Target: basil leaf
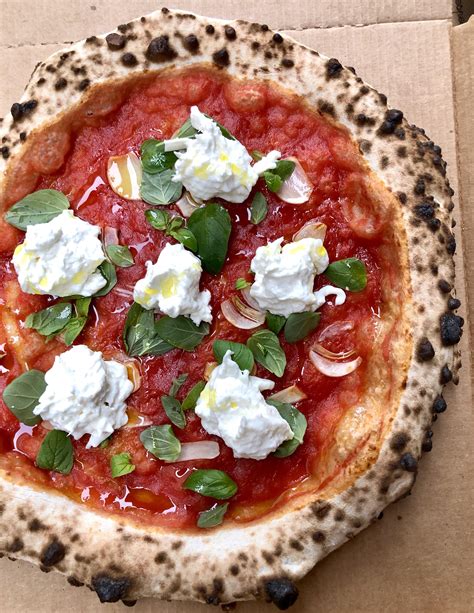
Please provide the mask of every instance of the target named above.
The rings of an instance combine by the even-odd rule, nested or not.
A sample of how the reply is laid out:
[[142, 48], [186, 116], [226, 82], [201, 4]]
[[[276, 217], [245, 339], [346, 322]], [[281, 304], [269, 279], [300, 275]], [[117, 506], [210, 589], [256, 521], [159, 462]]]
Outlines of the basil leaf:
[[140, 155], [143, 169], [146, 173], [154, 174], [173, 167], [177, 159], [176, 155], [172, 152], [165, 152], [164, 146], [164, 142], [154, 139], [149, 139], [142, 142]]
[[65, 345], [69, 346], [73, 343], [80, 334], [85, 326], [87, 322], [87, 317], [74, 317], [68, 322], [63, 330], [63, 338]]
[[174, 175], [174, 169], [167, 169], [156, 174], [143, 173], [142, 181], [140, 189], [141, 198], [149, 204], [160, 205], [166, 205], [175, 202], [180, 198], [182, 191], [182, 184], [178, 182], [173, 182], [172, 178]]
[[253, 334], [247, 341], [247, 345], [252, 352], [256, 361], [272, 373], [279, 377], [283, 375], [286, 365], [286, 357], [284, 352], [280, 345], [278, 338], [274, 333], [268, 330], [262, 330]]
[[130, 453], [125, 452], [114, 455], [110, 459], [110, 464], [111, 474], [113, 478], [115, 478], [129, 474], [135, 470], [135, 466], [131, 462], [131, 457]]
[[185, 246], [188, 249], [193, 252], [197, 252], [197, 242], [196, 238], [192, 232], [189, 228], [181, 228], [177, 230], [170, 232], [170, 235]]
[[268, 189], [272, 192], [278, 192], [281, 187], [283, 183], [282, 179], [277, 175], [270, 171], [263, 172], [264, 179]]
[[46, 386], [44, 372], [33, 369], [22, 374], [11, 382], [4, 390], [2, 396], [6, 405], [19, 421], [29, 426], [33, 426], [41, 421], [40, 416], [35, 415], [33, 411], [39, 403], [39, 399], [45, 390]]
[[112, 263], [106, 260], [98, 267], [98, 270], [101, 274], [106, 280], [106, 285], [95, 293], [93, 297], [100, 297], [104, 296], [110, 292], [115, 286], [117, 282], [117, 278], [115, 269]]
[[224, 503], [215, 505], [209, 509], [198, 514], [197, 526], [200, 528], [210, 528], [222, 524], [224, 516], [228, 508], [228, 503]]
[[63, 211], [69, 208], [69, 201], [63, 193], [53, 189], [40, 190], [28, 195], [12, 206], [5, 215], [4, 219], [11, 225], [21, 230], [26, 231], [28, 225], [34, 225], [51, 221]]
[[240, 278], [235, 281], [235, 289], [237, 290], [241, 290], [246, 288], [250, 286], [252, 284], [243, 278]]
[[282, 443], [273, 454], [277, 457], [287, 457], [292, 454], [302, 442], [307, 428], [307, 421], [304, 415], [297, 409], [293, 405], [267, 399], [268, 403], [276, 407], [282, 417], [289, 425], [293, 433], [293, 438]]
[[68, 475], [71, 472], [74, 460], [74, 452], [72, 442], [65, 432], [57, 430], [52, 430], [47, 434], [42, 443], [36, 458], [36, 464], [40, 468], [57, 472]]
[[191, 410], [195, 408], [198, 399], [201, 393], [206, 385], [205, 381], [201, 380], [196, 383], [187, 394], [182, 403], [182, 409], [186, 411], [187, 410]]
[[117, 266], [123, 268], [127, 268], [133, 265], [134, 263], [133, 255], [131, 253], [128, 247], [123, 245], [109, 245], [106, 249], [107, 255], [112, 263]]
[[169, 392], [169, 396], [175, 397], [178, 392], [187, 379], [188, 378], [188, 374], [187, 373], [183, 373], [173, 380]]
[[173, 346], [163, 340], [156, 332], [156, 325], [153, 312], [145, 309], [137, 303], [134, 303], [129, 310], [125, 323], [123, 334], [123, 339], [127, 354], [130, 356], [157, 355], [156, 356], [162, 355], [172, 350]]
[[287, 320], [284, 329], [285, 340], [290, 343], [295, 343], [305, 338], [318, 326], [320, 319], [320, 314], [312, 312], [303, 312], [301, 313], [295, 313], [290, 315]]
[[155, 323], [155, 329], [158, 335], [165, 341], [174, 347], [190, 351], [194, 350], [201, 342], [204, 337], [209, 333], [209, 324], [202, 322], [198, 327], [188, 318], [184, 316], [180, 316], [173, 318], [167, 316], [163, 316]]
[[292, 174], [296, 166], [295, 162], [288, 160], [280, 160], [276, 162], [276, 167], [271, 172], [276, 175], [280, 177], [282, 181], [284, 181], [289, 178]]
[[331, 263], [323, 273], [335, 286], [351, 291], [356, 292], [362, 291], [367, 286], [367, 274], [364, 262], [356, 258], [349, 258]]
[[251, 214], [250, 221], [254, 224], [258, 224], [265, 219], [268, 211], [268, 207], [266, 199], [264, 195], [260, 192], [256, 192], [252, 201], [251, 208]]
[[161, 401], [164, 409], [167, 416], [174, 425], [181, 429], [183, 429], [186, 425], [186, 419], [182, 409], [181, 404], [177, 399], [172, 396], [162, 396]]
[[254, 365], [254, 358], [250, 349], [241, 343], [224, 340], [216, 340], [213, 345], [213, 352], [218, 363], [221, 363], [226, 352], [230, 349], [233, 353], [232, 358], [238, 365], [241, 370], [246, 370], [251, 371]]
[[222, 500], [227, 499], [235, 495], [238, 489], [237, 485], [224, 471], [213, 469], [198, 469], [191, 473], [184, 483], [183, 487], [193, 491], [202, 495]]
[[158, 209], [148, 209], [145, 213], [145, 217], [152, 227], [158, 230], [162, 231], [166, 231], [168, 226], [170, 216], [168, 212]]
[[39, 333], [45, 336], [54, 335], [61, 331], [66, 325], [72, 315], [72, 304], [67, 302], [62, 302], [35, 313], [30, 314], [25, 321], [25, 327], [35, 329]]
[[276, 334], [279, 334], [286, 322], [286, 317], [279, 315], [275, 315], [267, 311], [266, 318], [266, 323], [269, 329]]
[[205, 206], [195, 210], [188, 220], [188, 226], [194, 235], [197, 241], [197, 252], [202, 261], [203, 269], [212, 274], [218, 274], [222, 269], [226, 259], [229, 239], [231, 231], [231, 220], [227, 211], [221, 205], [214, 203], [210, 203]]
[[181, 450], [181, 443], [174, 434], [172, 427], [168, 424], [159, 426], [152, 426], [141, 432], [140, 436], [140, 440], [147, 451], [159, 459], [170, 462], [174, 461], [179, 457]]
[[91, 302], [91, 297], [84, 297], [86, 298], [82, 298], [76, 299], [75, 303], [75, 307], [76, 313], [78, 317], [87, 317], [88, 315]]

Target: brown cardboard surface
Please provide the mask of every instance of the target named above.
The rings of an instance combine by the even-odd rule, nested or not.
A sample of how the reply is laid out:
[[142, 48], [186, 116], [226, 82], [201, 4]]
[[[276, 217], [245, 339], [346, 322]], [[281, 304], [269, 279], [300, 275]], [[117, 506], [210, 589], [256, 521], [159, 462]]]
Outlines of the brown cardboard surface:
[[[402, 108], [409, 120], [425, 128], [430, 136], [442, 146], [452, 187], [461, 186], [468, 275], [472, 278], [474, 263], [474, 213], [472, 97], [474, 45], [474, 23], [452, 28], [451, 20], [452, 0], [287, 0], [239, 0], [181, 0], [167, 5], [219, 17], [238, 17], [263, 22], [289, 33], [300, 41], [355, 67], [360, 76], [388, 96], [390, 106]], [[301, 582], [301, 597], [293, 609], [294, 613], [367, 611], [466, 612], [474, 610], [473, 455], [474, 428], [470, 379], [470, 342], [466, 332], [462, 344], [464, 366], [460, 385], [445, 392], [450, 409], [434, 426], [434, 451], [422, 459], [418, 480], [412, 496], [387, 509], [383, 519], [330, 556]], [[152, 0], [0, 0], [0, 48], [3, 56], [0, 66], [0, 115], [18, 97], [35, 63], [68, 41], [111, 29], [118, 24], [161, 6]], [[96, 611], [124, 611], [123, 605], [99, 605], [96, 596], [85, 589], [72, 588], [55, 573], [45, 574], [25, 563], [0, 560], [1, 609], [10, 612], [67, 610], [73, 613]], [[136, 612], [191, 613], [205, 611], [204, 605], [160, 602], [148, 599], [137, 603]], [[458, 294], [464, 300], [464, 276], [462, 238], [458, 223]], [[256, 613], [267, 608], [261, 603], [239, 604], [240, 613]], [[456, 121], [459, 134], [457, 149], [455, 135]], [[456, 89], [453, 97], [453, 64]]]

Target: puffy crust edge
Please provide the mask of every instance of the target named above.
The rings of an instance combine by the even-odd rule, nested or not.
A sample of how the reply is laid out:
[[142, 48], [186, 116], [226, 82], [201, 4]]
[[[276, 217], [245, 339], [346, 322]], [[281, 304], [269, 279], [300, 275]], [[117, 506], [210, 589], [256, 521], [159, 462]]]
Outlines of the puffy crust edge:
[[396, 414], [375, 464], [346, 491], [326, 499], [315, 499], [284, 514], [247, 526], [189, 535], [155, 532], [89, 510], [62, 496], [14, 483], [10, 474], [0, 474], [0, 550], [13, 558], [21, 558], [65, 574], [72, 585], [89, 584], [102, 601], [133, 600], [142, 596], [157, 596], [164, 599], [192, 599], [215, 604], [254, 598], [268, 598], [282, 608], [294, 602], [298, 593], [292, 582], [302, 577], [321, 559], [375, 520], [387, 505], [408, 493], [413, 485], [421, 452], [430, 450], [430, 424], [445, 407], [441, 386], [456, 378], [460, 355], [454, 348], [462, 333], [462, 320], [452, 312], [460, 305], [453, 297], [455, 240], [451, 232], [452, 196], [440, 150], [418, 127], [408, 124], [400, 111], [388, 109], [386, 97], [365, 84], [352, 70], [261, 25], [238, 21], [227, 22], [164, 9], [123, 25], [107, 36], [89, 38], [58, 52], [37, 66], [21, 100], [3, 120], [0, 188], [8, 183], [8, 170], [22, 154], [31, 137], [75, 104], [85, 104], [92, 85], [174, 65], [181, 67], [205, 60], [239, 77], [270, 79], [306, 97], [310, 104], [348, 128], [371, 167], [397, 197], [407, 237], [413, 301], [405, 306], [414, 348], [405, 388]]

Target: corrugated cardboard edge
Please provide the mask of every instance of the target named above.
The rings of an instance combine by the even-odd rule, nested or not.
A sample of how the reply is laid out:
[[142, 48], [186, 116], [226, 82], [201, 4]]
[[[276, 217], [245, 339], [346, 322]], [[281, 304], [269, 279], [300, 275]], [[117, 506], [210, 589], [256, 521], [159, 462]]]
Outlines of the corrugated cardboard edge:
[[[452, 63], [457, 144], [459, 196], [462, 218], [462, 231], [464, 247], [464, 265], [466, 285], [466, 295], [467, 303], [465, 307], [467, 313], [471, 345], [472, 348], [474, 341], [474, 328], [473, 324], [474, 314], [474, 243], [472, 239], [474, 232], [474, 148], [472, 144], [474, 140], [474, 127], [472, 111], [472, 102], [474, 98], [474, 15], [468, 22], [453, 28], [451, 37], [452, 51]], [[471, 381], [474, 382], [474, 364], [471, 363]]]

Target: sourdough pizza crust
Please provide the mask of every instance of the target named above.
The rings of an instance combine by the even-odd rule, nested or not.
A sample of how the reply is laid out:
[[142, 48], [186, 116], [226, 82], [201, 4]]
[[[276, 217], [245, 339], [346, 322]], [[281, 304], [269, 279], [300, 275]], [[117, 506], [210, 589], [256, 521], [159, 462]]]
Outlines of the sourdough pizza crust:
[[[460, 337], [462, 321], [450, 310], [458, 306], [452, 296], [454, 239], [450, 231], [451, 195], [439, 149], [417, 128], [408, 125], [400, 111], [386, 109], [386, 98], [367, 86], [349, 69], [257, 24], [215, 20], [163, 10], [120, 27], [105, 37], [92, 37], [52, 56], [36, 69], [21, 101], [12, 107], [12, 113], [3, 120], [1, 204], [2, 211], [25, 194], [14, 193], [20, 177], [53, 171], [62, 161], [37, 155], [46, 142], [60, 149], [62, 134], [52, 125], [72, 111], [80, 122], [106, 113], [121, 102], [113, 95], [96, 97], [94, 91], [103, 84], [140, 77], [141, 73], [206, 62], [237, 77], [267, 79], [305, 97], [309, 105], [348, 128], [373, 171], [392, 191], [394, 233], [398, 237], [404, 292], [401, 301], [399, 342], [392, 352], [397, 371], [391, 411], [381, 443], [363, 454], [360, 463], [325, 491], [300, 497], [272, 515], [243, 526], [230, 525], [205, 533], [180, 534], [137, 526], [115, 516], [101, 514], [60, 495], [15, 482], [15, 474], [1, 473], [0, 549], [12, 557], [29, 560], [47, 569], [54, 568], [67, 576], [72, 584], [86, 583], [96, 590], [102, 601], [133, 600], [141, 596], [199, 600], [215, 604], [251, 598], [270, 598], [281, 606], [291, 604], [298, 593], [292, 582], [307, 573], [315, 563], [373, 521], [387, 504], [408, 493], [414, 481], [421, 451], [429, 448], [427, 436], [433, 416], [445, 409], [441, 386], [457, 376], [458, 358], [453, 347]], [[342, 450], [355, 443], [349, 439], [357, 436], [357, 415], [349, 415], [337, 441]]]

